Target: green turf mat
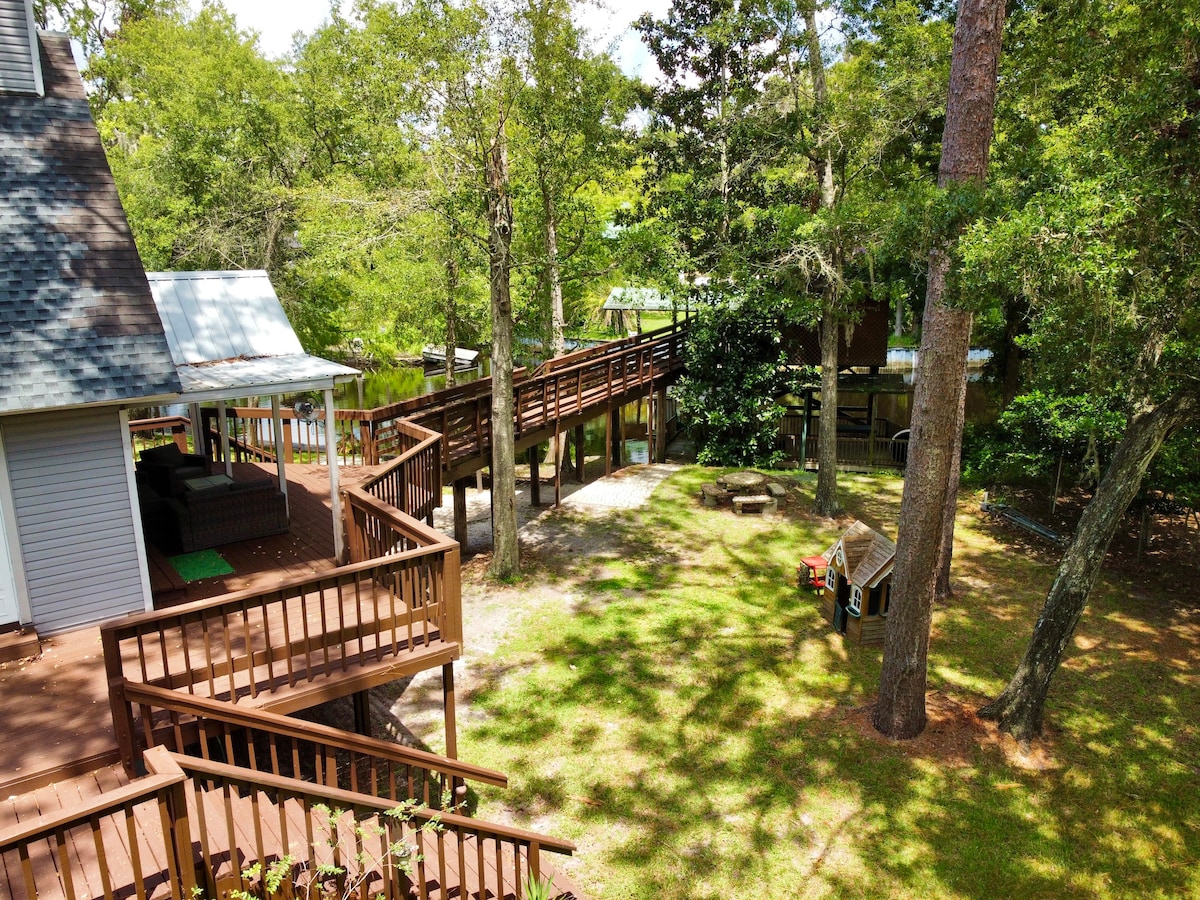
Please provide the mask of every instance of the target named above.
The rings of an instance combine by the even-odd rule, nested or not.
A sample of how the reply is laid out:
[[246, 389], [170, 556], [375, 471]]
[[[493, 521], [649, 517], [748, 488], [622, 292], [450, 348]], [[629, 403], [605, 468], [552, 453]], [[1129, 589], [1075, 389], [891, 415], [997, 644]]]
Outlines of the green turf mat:
[[234, 570], [216, 550], [208, 549], [200, 551], [169, 557], [168, 561], [185, 582], [197, 581], [202, 579], [232, 574]]

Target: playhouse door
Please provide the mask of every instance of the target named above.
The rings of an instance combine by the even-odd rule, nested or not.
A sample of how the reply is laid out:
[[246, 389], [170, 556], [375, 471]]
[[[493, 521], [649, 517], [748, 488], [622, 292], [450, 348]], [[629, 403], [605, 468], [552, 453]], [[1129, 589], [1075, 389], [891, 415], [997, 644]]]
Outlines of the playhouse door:
[[850, 595], [850, 586], [847, 580], [840, 573], [837, 577], [837, 588], [834, 615], [834, 628], [838, 633], [845, 634], [847, 629], [848, 617], [848, 606]]

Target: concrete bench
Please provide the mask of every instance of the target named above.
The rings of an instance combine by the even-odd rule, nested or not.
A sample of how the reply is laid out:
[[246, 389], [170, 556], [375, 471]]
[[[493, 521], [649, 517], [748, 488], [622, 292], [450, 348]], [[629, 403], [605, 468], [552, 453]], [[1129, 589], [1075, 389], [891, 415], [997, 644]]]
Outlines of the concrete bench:
[[734, 497], [732, 501], [735, 513], [741, 515], [749, 513], [756, 513], [764, 515], [776, 513], [777, 509], [777, 502], [773, 497], [766, 495], [743, 495]]
[[730, 492], [715, 484], [703, 484], [701, 490], [702, 501], [704, 505], [710, 507], [715, 507], [723, 503], [727, 502], [732, 495]]

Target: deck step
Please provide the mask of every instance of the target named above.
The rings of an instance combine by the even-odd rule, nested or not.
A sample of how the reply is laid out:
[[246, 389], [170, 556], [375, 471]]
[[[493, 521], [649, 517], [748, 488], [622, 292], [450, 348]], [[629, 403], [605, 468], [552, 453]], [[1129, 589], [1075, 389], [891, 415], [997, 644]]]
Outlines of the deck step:
[[40, 640], [35, 628], [27, 627], [10, 631], [0, 632], [0, 663], [9, 662], [38, 655], [40, 651]]

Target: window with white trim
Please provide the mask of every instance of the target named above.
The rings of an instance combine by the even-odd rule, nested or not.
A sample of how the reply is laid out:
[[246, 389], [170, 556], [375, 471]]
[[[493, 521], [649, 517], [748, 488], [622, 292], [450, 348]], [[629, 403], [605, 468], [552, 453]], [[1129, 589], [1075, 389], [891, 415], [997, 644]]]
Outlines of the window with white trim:
[[837, 586], [837, 572], [833, 566], [829, 566], [826, 570], [825, 579], [826, 589], [836, 592]]
[[853, 585], [849, 605], [849, 612], [857, 617], [861, 612], [862, 592], [861, 587]]

